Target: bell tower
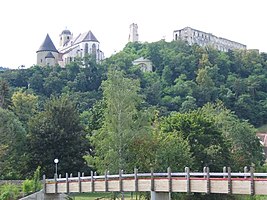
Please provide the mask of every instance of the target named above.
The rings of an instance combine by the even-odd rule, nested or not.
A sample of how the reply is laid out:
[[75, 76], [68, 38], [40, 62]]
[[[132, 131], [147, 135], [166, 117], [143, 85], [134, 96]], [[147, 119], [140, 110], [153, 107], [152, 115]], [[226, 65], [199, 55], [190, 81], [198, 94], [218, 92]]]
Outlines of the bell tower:
[[65, 31], [64, 29], [60, 35], [60, 47], [62, 47], [66, 45], [72, 38], [73, 36], [71, 32], [67, 29], [65, 29]]

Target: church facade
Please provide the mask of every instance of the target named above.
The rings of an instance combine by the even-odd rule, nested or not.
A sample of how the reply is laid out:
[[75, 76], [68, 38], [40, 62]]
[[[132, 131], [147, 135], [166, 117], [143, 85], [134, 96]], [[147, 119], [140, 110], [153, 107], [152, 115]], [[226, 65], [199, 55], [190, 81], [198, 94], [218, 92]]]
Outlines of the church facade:
[[60, 35], [60, 41], [59, 48], [56, 48], [48, 33], [44, 41], [41, 45], [37, 52], [37, 65], [42, 66], [46, 66], [48, 65], [53, 66], [58, 64], [62, 67], [71, 62], [78, 57], [82, 58], [88, 55], [93, 56], [96, 60], [98, 62], [104, 59], [104, 53], [100, 49], [100, 43], [91, 31], [80, 34], [74, 38], [73, 35], [69, 30], [65, 29]]

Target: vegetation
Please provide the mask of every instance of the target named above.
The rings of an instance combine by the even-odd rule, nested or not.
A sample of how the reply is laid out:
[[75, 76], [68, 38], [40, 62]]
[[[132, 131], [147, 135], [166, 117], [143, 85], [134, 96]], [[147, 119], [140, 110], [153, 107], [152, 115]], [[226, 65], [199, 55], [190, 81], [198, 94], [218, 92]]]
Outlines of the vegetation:
[[22, 186], [22, 190], [24, 194], [24, 196], [29, 194], [32, 193], [39, 191], [42, 187], [42, 185], [40, 179], [40, 166], [38, 166], [38, 168], [36, 170], [32, 179], [27, 179], [23, 182]]
[[18, 198], [19, 196], [19, 189], [16, 185], [10, 184], [6, 184], [0, 187], [0, 200], [14, 200]]
[[[0, 120], [5, 123], [0, 124], [0, 175], [2, 179], [17, 178], [28, 178], [40, 165], [40, 173], [45, 173], [49, 178], [54, 175], [54, 159], [59, 158], [58, 170], [60, 174], [83, 172], [89, 174], [92, 169], [102, 174], [107, 168], [112, 173], [117, 173], [120, 168], [130, 173], [136, 166], [140, 171], [147, 172], [152, 167], [157, 171], [165, 171], [169, 165], [173, 171], [181, 171], [186, 165], [196, 172], [209, 165], [212, 171], [221, 171], [223, 166], [231, 166], [233, 170], [242, 170], [244, 166], [254, 165], [256, 169], [264, 171], [263, 163], [262, 148], [256, 134], [256, 128], [267, 125], [267, 54], [254, 51], [240, 50], [220, 52], [210, 47], [203, 48], [196, 45], [190, 46], [182, 41], [166, 42], [162, 40], [154, 43], [128, 43], [122, 51], [99, 63], [89, 56], [82, 60], [78, 58], [64, 68], [47, 66], [48, 67], [33, 66], [28, 69], [0, 71]], [[142, 56], [153, 61], [154, 72], [143, 72], [139, 66], [133, 66], [132, 61]], [[26, 181], [25, 190], [29, 190], [30, 186]], [[208, 198], [219, 198], [211, 196]]]

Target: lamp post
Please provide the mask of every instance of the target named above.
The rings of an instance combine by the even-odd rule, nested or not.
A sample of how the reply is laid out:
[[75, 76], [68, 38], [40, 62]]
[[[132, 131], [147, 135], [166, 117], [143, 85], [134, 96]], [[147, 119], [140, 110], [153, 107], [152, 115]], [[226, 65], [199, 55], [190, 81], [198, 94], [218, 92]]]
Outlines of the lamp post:
[[55, 160], [54, 158], [55, 168], [55, 172], [57, 178], [58, 176], [57, 169], [57, 165], [59, 161], [60, 160], [56, 158]]

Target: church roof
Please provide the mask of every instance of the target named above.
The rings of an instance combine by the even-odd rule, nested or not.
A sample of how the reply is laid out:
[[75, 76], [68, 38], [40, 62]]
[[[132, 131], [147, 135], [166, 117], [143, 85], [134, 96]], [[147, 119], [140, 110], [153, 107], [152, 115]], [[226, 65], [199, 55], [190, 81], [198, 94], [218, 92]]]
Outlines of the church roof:
[[77, 38], [76, 37], [74, 43], [77, 44], [81, 42], [92, 41], [99, 42], [92, 32], [90, 31], [80, 34]]
[[55, 58], [51, 51], [44, 57], [47, 58]]
[[143, 57], [141, 57], [137, 59], [132, 62], [150, 62], [152, 61]]
[[45, 39], [44, 41], [37, 52], [46, 51], [54, 52], [58, 52], [53, 43], [49, 35], [47, 34]]
[[62, 31], [61, 35], [64, 34], [71, 35], [71, 34], [70, 30], [65, 29], [65, 30]]

